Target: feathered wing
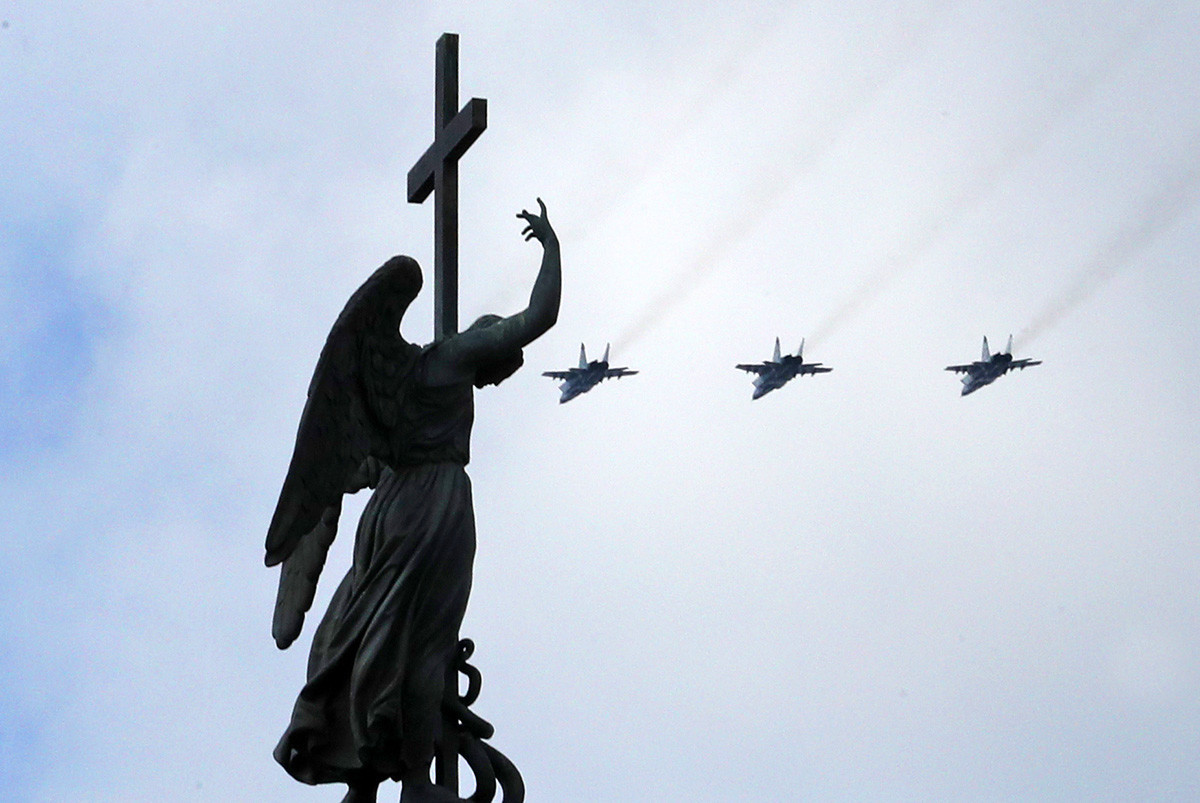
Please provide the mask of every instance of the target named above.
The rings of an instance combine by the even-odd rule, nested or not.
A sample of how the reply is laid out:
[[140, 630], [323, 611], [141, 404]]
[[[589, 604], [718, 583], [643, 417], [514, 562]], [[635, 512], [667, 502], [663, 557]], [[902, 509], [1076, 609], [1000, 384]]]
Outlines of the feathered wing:
[[330, 333], [317, 364], [300, 421], [293, 455], [266, 539], [266, 565], [282, 564], [272, 630], [278, 647], [287, 648], [300, 633], [305, 613], [311, 607], [318, 578], [337, 529], [343, 495], [376, 485], [394, 439], [400, 383], [416, 349], [399, 338], [399, 317], [420, 288], [419, 270], [411, 259], [398, 257], [381, 267], [351, 298]]
[[[341, 496], [335, 503], [324, 510], [316, 526], [300, 539], [289, 556], [283, 560], [272, 626], [272, 634], [281, 650], [287, 648], [301, 632], [305, 614], [311, 607], [314, 598], [318, 580], [330, 547], [336, 535], [341, 509]], [[384, 465], [374, 457], [368, 457], [353, 480], [346, 486], [345, 493], [353, 493], [363, 488], [377, 485]]]

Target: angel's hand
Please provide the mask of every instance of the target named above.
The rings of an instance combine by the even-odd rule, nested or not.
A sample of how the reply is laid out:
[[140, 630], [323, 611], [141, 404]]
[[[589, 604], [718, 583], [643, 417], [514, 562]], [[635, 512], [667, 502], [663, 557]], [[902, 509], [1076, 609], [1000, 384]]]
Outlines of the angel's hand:
[[522, 233], [527, 241], [536, 237], [544, 246], [549, 242], [558, 240], [548, 219], [546, 207], [542, 199], [538, 198], [537, 201], [540, 208], [540, 215], [523, 210], [516, 217], [526, 220], [527, 225]]

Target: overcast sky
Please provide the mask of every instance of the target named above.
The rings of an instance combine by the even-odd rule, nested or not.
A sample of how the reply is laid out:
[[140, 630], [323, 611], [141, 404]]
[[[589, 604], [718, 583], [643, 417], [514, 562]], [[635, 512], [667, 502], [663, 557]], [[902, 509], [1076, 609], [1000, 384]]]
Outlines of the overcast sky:
[[[475, 709], [497, 727], [493, 743], [521, 768], [532, 801], [949, 800], [1180, 800], [1200, 796], [1200, 415], [1200, 4], [1087, 0], [797, 3], [258, 2], [0, 2], [0, 501], [8, 521], [0, 566], [0, 799], [19, 801], [338, 801], [343, 789], [299, 786], [270, 757], [302, 682], [314, 619], [292, 649], [279, 653], [269, 635], [277, 572], [262, 567], [263, 544], [316, 358], [337, 312], [369, 273], [396, 252], [432, 265], [432, 206], [405, 203], [406, 172], [432, 139], [434, 44], [444, 30], [461, 34], [460, 98], [487, 97], [490, 126], [461, 162], [461, 320], [522, 308], [540, 259], [514, 214], [544, 198], [563, 245], [564, 295], [558, 326], [526, 350], [526, 367], [499, 387], [477, 393], [472, 466], [479, 540], [473, 595], [464, 625], [485, 683]], [[751, 380], [732, 366], [769, 357], [775, 337], [834, 369], [751, 402]], [[1011, 332], [1017, 355], [1045, 361], [964, 398], [946, 365], [976, 360], [984, 334], [999, 348]], [[562, 405], [545, 371], [573, 365], [580, 344], [641, 372]], [[349, 505], [315, 604], [322, 611], [348, 561], [360, 495]], [[411, 341], [431, 337], [431, 280], [401, 327]]]

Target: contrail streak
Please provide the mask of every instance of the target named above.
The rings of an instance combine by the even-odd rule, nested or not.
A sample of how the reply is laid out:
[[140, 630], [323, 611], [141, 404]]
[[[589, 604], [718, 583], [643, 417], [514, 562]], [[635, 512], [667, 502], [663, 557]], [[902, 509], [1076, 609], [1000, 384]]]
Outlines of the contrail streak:
[[[738, 38], [717, 64], [691, 84], [696, 89], [684, 103], [680, 116], [672, 122], [672, 128], [682, 131], [692, 131], [728, 96], [744, 71], [744, 54], [757, 48], [764, 38], [778, 37], [786, 30], [782, 24], [786, 13], [799, 6], [800, 2], [782, 2], [755, 16], [755, 23]], [[609, 190], [604, 197], [593, 196], [592, 210], [579, 213], [576, 218], [588, 221], [586, 232], [577, 227], [559, 231], [562, 242], [578, 242], [587, 238], [590, 232], [601, 230], [617, 210], [619, 197], [625, 197], [649, 180], [655, 165], [662, 164], [668, 151], [676, 145], [676, 140], [668, 137], [652, 137], [646, 145], [630, 152], [620, 171], [623, 178], [619, 189]], [[514, 279], [491, 294], [483, 305], [484, 310], [511, 308], [524, 291], [524, 286]]]
[[[840, 94], [841, 101], [831, 108], [813, 136], [798, 146], [789, 142], [767, 150], [771, 154], [786, 154], [783, 158], [776, 156], [752, 174], [765, 176], [764, 180], [752, 187], [741, 205], [741, 211], [722, 222], [668, 285], [643, 307], [642, 311], [614, 342], [614, 347], [623, 351], [657, 325], [669, 312], [680, 304], [722, 260], [726, 254], [752, 234], [755, 227], [796, 181], [799, 175], [838, 140], [856, 111], [868, 103], [908, 61], [918, 53], [923, 40], [920, 35], [910, 34], [899, 48], [890, 54], [882, 70], [861, 80], [858, 86], [848, 87]], [[946, 6], [948, 2], [934, 2], [925, 12], [921, 31], [927, 33], [931, 19]]]
[[[685, 103], [679, 116], [671, 121], [671, 128], [680, 131], [692, 131], [728, 96], [744, 72], [745, 53], [760, 49], [762, 41], [767, 38], [779, 38], [785, 30], [781, 23], [786, 13], [799, 6], [800, 2], [782, 2], [756, 16], [754, 25], [744, 32], [733, 45], [727, 49], [719, 62], [691, 84], [695, 89]], [[610, 190], [606, 197], [596, 199], [593, 212], [578, 217], [589, 222], [588, 230], [604, 229], [602, 224], [617, 210], [619, 197], [630, 195], [630, 189], [645, 183], [656, 165], [663, 164], [666, 156], [677, 144], [677, 139], [670, 137], [651, 137], [645, 144], [631, 152], [621, 170], [623, 181], [618, 189]], [[587, 235], [583, 232], [566, 231], [563, 239], [578, 240]]]
[[[1119, 230], [1114, 238], [1090, 257], [1074, 281], [1047, 305], [1014, 339], [1014, 345], [1027, 346], [1093, 295], [1101, 286], [1134, 260], [1185, 212], [1194, 205], [1200, 192], [1200, 163], [1193, 162], [1184, 169], [1173, 173], [1171, 179], [1146, 203], [1138, 217]], [[1200, 142], [1193, 142], [1189, 153], [1195, 153]]]
[[1123, 61], [1145, 32], [1144, 23], [1125, 35], [1109, 53], [1099, 61], [1099, 67], [1069, 83], [1051, 100], [1051, 110], [1038, 120], [1021, 122], [1014, 126], [1022, 134], [1002, 149], [962, 186], [947, 206], [947, 210], [914, 229], [917, 233], [906, 243], [901, 244], [885, 263], [870, 274], [837, 309], [827, 316], [809, 336], [809, 343], [818, 344], [837, 331], [851, 318], [876, 297], [893, 281], [913, 266], [924, 252], [966, 215], [981, 203], [1014, 165], [1031, 154], [1044, 142], [1067, 113], [1074, 109], [1111, 75], [1115, 66]]

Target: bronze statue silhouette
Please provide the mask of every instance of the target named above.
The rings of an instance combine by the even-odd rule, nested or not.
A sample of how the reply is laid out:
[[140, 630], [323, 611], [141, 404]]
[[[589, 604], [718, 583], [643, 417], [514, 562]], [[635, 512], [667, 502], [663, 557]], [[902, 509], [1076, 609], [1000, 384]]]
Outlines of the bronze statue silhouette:
[[[449, 740], [477, 774], [475, 800], [491, 800], [499, 776], [506, 803], [524, 796], [520, 778], [508, 760], [480, 740], [491, 735], [491, 727], [466, 709], [478, 691], [478, 673], [465, 663], [472, 645], [457, 638], [471, 586], [475, 533], [470, 482], [466, 472], [473, 415], [473, 389], [501, 382], [523, 364], [522, 348], [548, 330], [557, 320], [561, 285], [559, 244], [540, 198], [540, 214], [522, 210], [525, 238], [540, 241], [544, 253], [527, 309], [509, 317], [484, 316], [463, 332], [443, 337], [422, 348], [405, 341], [399, 331], [402, 316], [422, 285], [420, 268], [413, 259], [399, 255], [387, 261], [352, 295], [330, 332], [312, 378], [291, 461], [266, 540], [266, 565], [282, 564], [273, 625], [276, 644], [284, 649], [297, 638], [337, 527], [343, 495], [371, 486], [374, 490], [358, 523], [352, 567], [336, 591], [314, 637], [306, 677], [288, 727], [275, 750], [275, 759], [295, 778], [309, 784], [341, 782], [349, 785], [344, 803], [375, 802], [378, 784], [388, 778], [402, 782], [401, 803], [460, 800], [455, 787], [435, 784], [430, 777], [431, 761]], [[472, 688], [463, 698], [458, 695], [456, 671], [467, 672]]]

